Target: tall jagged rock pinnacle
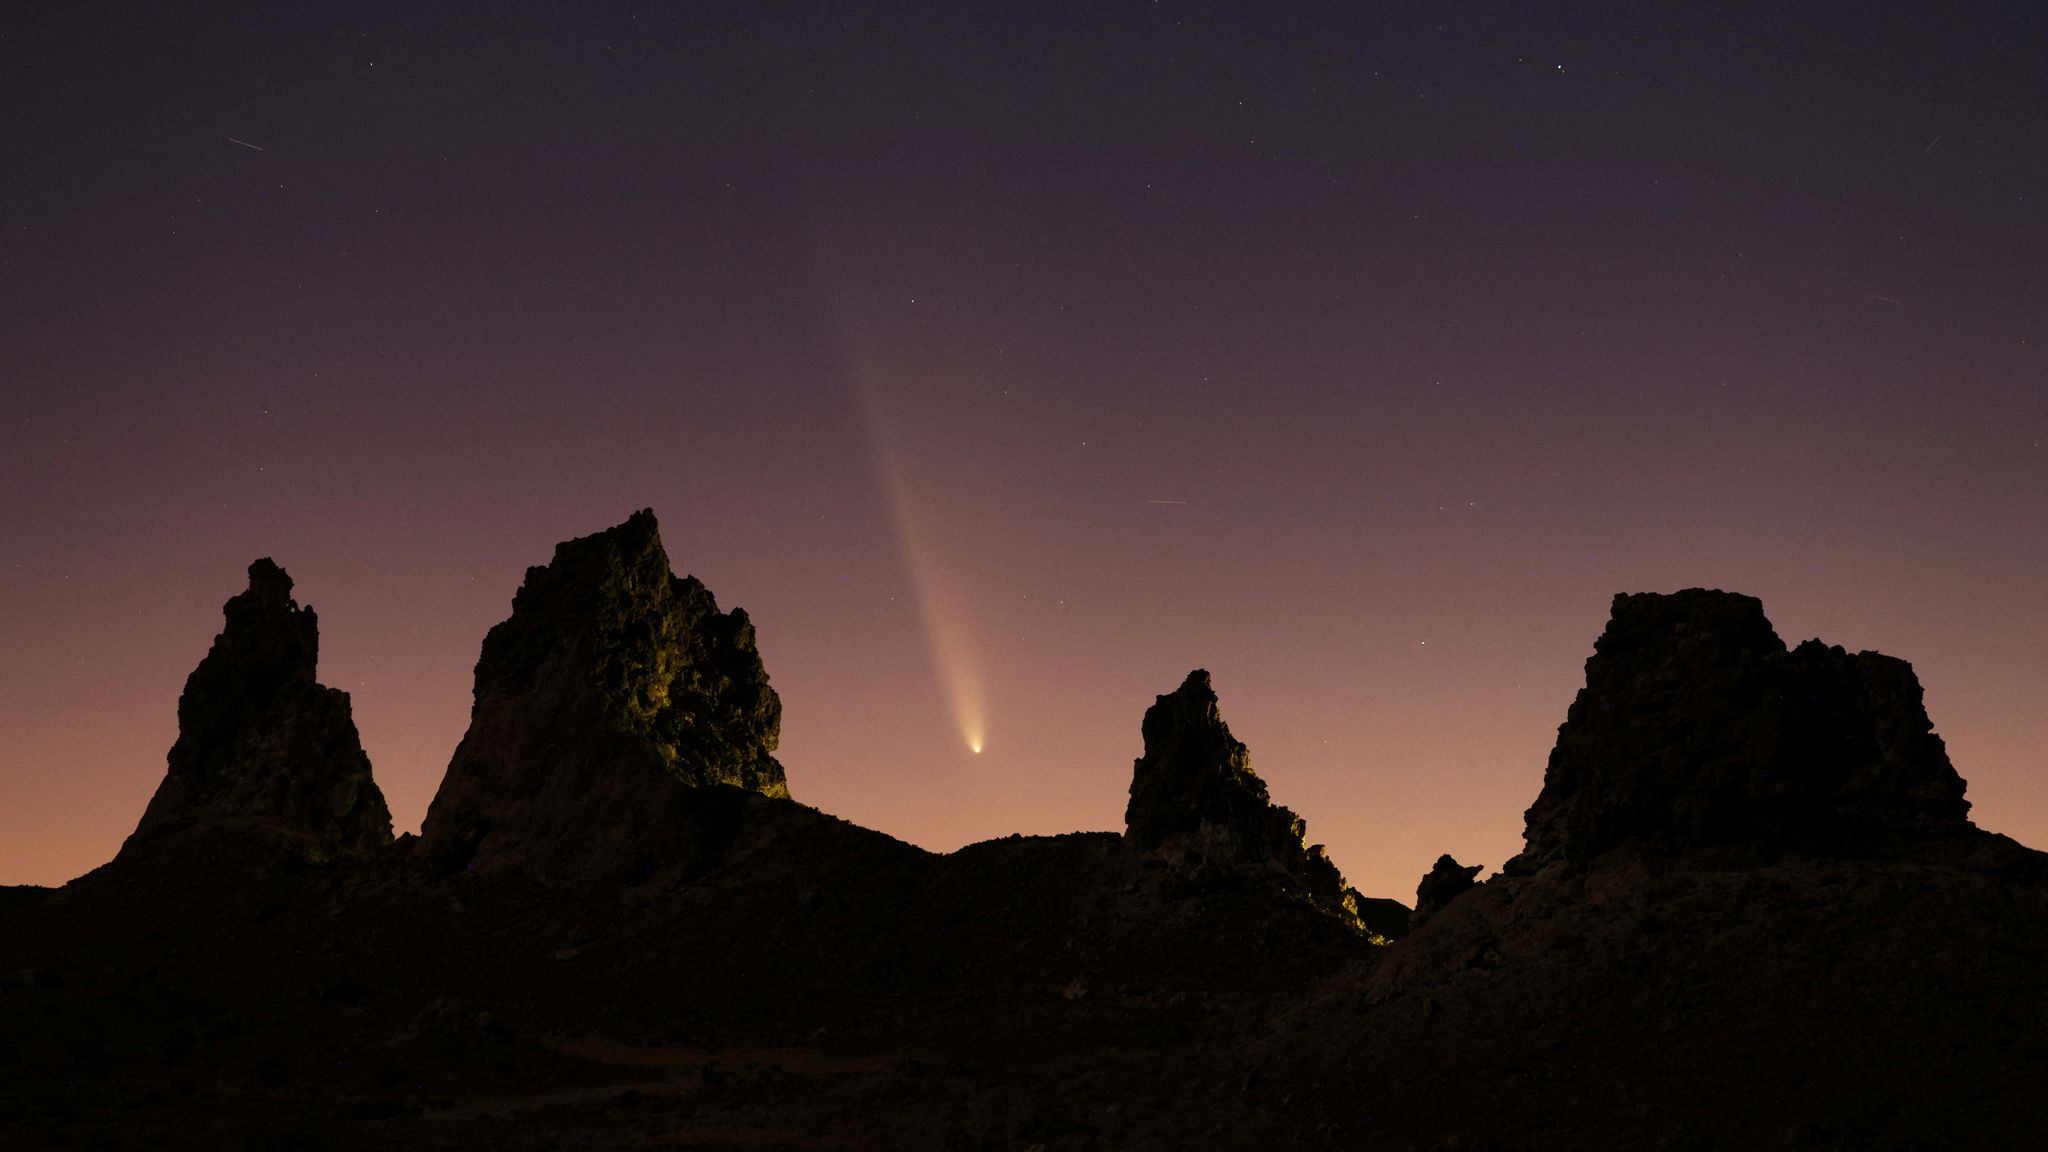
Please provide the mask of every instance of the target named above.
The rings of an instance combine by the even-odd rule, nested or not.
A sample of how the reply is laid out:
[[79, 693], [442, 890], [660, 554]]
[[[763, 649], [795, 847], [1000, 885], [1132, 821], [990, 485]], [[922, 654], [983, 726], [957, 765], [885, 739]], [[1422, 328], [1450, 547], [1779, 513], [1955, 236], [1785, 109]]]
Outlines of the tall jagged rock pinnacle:
[[1358, 894], [1347, 885], [1321, 845], [1307, 845], [1305, 821], [1287, 808], [1271, 803], [1266, 783], [1250, 768], [1248, 749], [1233, 737], [1222, 719], [1208, 672], [1197, 669], [1171, 694], [1159, 696], [1143, 718], [1144, 756], [1136, 761], [1126, 813], [1126, 841], [1137, 849], [1156, 854], [1177, 870], [1197, 879], [1239, 876], [1279, 877], [1296, 885], [1311, 902], [1357, 926], [1359, 922]]
[[784, 769], [772, 755], [779, 735], [780, 705], [756, 650], [754, 628], [742, 609], [723, 614], [701, 581], [673, 575], [652, 512], [643, 509], [615, 528], [558, 545], [549, 565], [529, 568], [510, 617], [487, 634], [476, 670], [472, 720], [422, 827], [422, 846], [442, 867], [519, 868], [538, 878], [624, 876], [666, 863], [665, 856], [688, 850], [686, 825], [692, 790], [720, 786], [786, 798]]
[[1630, 841], [1676, 850], [1734, 844], [1818, 852], [1855, 852], [1966, 825], [1965, 790], [1924, 710], [1922, 690], [1908, 663], [1870, 651], [1852, 654], [1811, 639], [1788, 652], [1754, 598], [1719, 591], [1692, 589], [1670, 594], [1619, 594], [1548, 763], [1543, 789], [1527, 815], [1526, 848], [1510, 869], [1524, 872], [1554, 860], [1583, 859]]
[[225, 626], [186, 683], [178, 705], [179, 735], [168, 755], [168, 771], [122, 854], [188, 827], [252, 827], [285, 834], [316, 851], [362, 852], [391, 842], [390, 814], [360, 744], [347, 693], [317, 683], [318, 629], [315, 611], [292, 601], [292, 578], [266, 557], [249, 565], [249, 588], [224, 604]]

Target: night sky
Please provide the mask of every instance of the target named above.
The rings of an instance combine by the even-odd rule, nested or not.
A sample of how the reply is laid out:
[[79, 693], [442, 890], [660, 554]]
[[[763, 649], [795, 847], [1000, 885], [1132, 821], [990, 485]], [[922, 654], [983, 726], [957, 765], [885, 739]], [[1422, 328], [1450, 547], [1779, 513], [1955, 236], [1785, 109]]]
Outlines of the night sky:
[[675, 565], [750, 612], [786, 714], [781, 753], [796, 798], [935, 850], [1008, 833], [1119, 828], [1144, 708], [1204, 666], [1256, 768], [1367, 893], [1405, 898], [1438, 852], [1495, 867], [1510, 853], [1613, 593], [1707, 585], [1758, 595], [1787, 642], [1813, 637], [1910, 659], [1984, 826], [2048, 847], [2048, 8], [2038, 4], [1390, 4], [642, 5], [160, 4], [10, 4], [0, 35], [0, 883], [58, 883], [110, 859], [162, 776], [179, 692], [255, 556], [276, 557], [321, 616], [323, 681], [345, 689], [400, 830], [416, 829], [464, 726], [480, 640], [552, 545], [654, 507]]

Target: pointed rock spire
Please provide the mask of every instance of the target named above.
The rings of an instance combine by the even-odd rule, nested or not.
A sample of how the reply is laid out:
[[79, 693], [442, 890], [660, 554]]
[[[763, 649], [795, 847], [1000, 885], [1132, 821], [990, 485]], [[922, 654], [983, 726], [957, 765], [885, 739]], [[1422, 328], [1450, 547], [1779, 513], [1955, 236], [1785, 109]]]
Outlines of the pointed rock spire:
[[1126, 841], [1138, 849], [1158, 855], [1171, 866], [1197, 879], [1236, 876], [1279, 877], [1298, 887], [1311, 902], [1357, 926], [1359, 922], [1358, 894], [1348, 887], [1321, 845], [1307, 845], [1305, 822], [1288, 808], [1271, 804], [1266, 783], [1251, 770], [1247, 747], [1233, 738], [1221, 715], [1208, 672], [1197, 668], [1174, 693], [1159, 696], [1142, 721], [1145, 754], [1136, 762], [1126, 814]]
[[1629, 841], [1677, 850], [1732, 843], [1808, 851], [1858, 852], [1892, 841], [1966, 826], [1965, 790], [1927, 716], [1920, 686], [1907, 662], [1872, 652], [1851, 654], [1813, 639], [1788, 652], [1754, 598], [1713, 590], [1691, 589], [1671, 594], [1618, 595], [1549, 760], [1542, 791], [1526, 815], [1526, 848], [1507, 870], [1528, 871], [1554, 860], [1583, 859]]
[[782, 767], [772, 755], [779, 736], [780, 704], [756, 650], [754, 628], [743, 610], [721, 613], [711, 593], [695, 578], [673, 576], [652, 510], [643, 510], [611, 529], [560, 544], [549, 565], [529, 568], [509, 619], [490, 630], [477, 665], [472, 720], [422, 827], [422, 847], [446, 868], [520, 869], [542, 879], [627, 874], [659, 864], [674, 850], [679, 806], [688, 807], [693, 789], [722, 786], [778, 797], [789, 795]]
[[179, 735], [168, 755], [168, 772], [123, 852], [187, 827], [223, 824], [260, 826], [308, 840], [321, 850], [364, 851], [391, 841], [391, 818], [353, 724], [348, 694], [317, 683], [318, 631], [315, 612], [292, 601], [292, 578], [265, 557], [249, 565], [249, 587], [224, 605], [225, 627], [187, 681], [179, 702]]

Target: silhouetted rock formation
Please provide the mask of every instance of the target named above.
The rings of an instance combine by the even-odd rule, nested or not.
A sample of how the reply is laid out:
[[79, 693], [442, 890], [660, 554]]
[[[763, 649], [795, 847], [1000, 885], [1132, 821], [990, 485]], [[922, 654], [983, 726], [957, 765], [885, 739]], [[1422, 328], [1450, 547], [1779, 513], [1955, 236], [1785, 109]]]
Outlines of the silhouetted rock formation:
[[1788, 652], [1753, 597], [1694, 588], [1672, 594], [1619, 595], [1548, 764], [1542, 792], [1527, 813], [1526, 849], [1509, 867], [1524, 872], [1556, 860], [1581, 860], [1628, 841], [1677, 850], [1733, 844], [1839, 853], [1869, 850], [1890, 841], [1964, 826], [1969, 802], [1923, 707], [1921, 689], [1908, 663], [1873, 652], [1851, 654], [1813, 639]]
[[1298, 885], [1309, 901], [1358, 925], [1358, 899], [1320, 845], [1306, 844], [1305, 822], [1291, 810], [1271, 803], [1266, 785], [1251, 769], [1247, 747], [1233, 738], [1221, 718], [1208, 672], [1197, 669], [1171, 694], [1159, 696], [1142, 721], [1145, 754], [1136, 762], [1126, 814], [1126, 840], [1138, 849], [1152, 853], [1195, 880], [1249, 875], [1281, 877]]
[[[361, 766], [341, 695], [314, 685], [312, 615], [291, 606], [282, 574], [262, 564], [187, 691], [173, 774], [146, 821], [147, 849], [58, 889], [0, 888], [0, 1148], [699, 1147], [723, 1132], [778, 1147], [1238, 1149], [1278, 1140], [1310, 1148], [2036, 1148], [2048, 1065], [2039, 975], [2048, 965], [2048, 889], [2041, 854], [1968, 826], [1903, 664], [1811, 646], [1785, 653], [1749, 600], [1709, 594], [1623, 599], [1564, 734], [1530, 847], [1564, 852], [1614, 837], [1611, 850], [1473, 884], [1476, 870], [1443, 856], [1417, 890], [1416, 929], [1380, 948], [1357, 929], [1393, 936], [1410, 918], [1402, 904], [1358, 897], [1252, 772], [1201, 671], [1148, 711], [1124, 835], [1006, 836], [938, 856], [777, 797], [772, 703], [740, 613], [722, 617], [695, 582], [673, 580], [646, 516], [558, 550], [484, 647], [474, 722], [427, 827], [430, 844], [495, 875], [437, 874], [398, 846], [307, 869], [297, 848], [350, 827], [307, 790]], [[1882, 848], [1843, 855], [1715, 845], [1695, 830], [1707, 810], [1741, 834]], [[1785, 792], [1738, 770], [1752, 753], [1781, 774], [1829, 769], [1827, 790]]]
[[267, 557], [250, 564], [248, 589], [225, 603], [225, 627], [187, 681], [178, 705], [179, 735], [168, 755], [168, 771], [122, 853], [190, 827], [257, 827], [302, 840], [315, 856], [331, 851], [360, 852], [391, 842], [391, 821], [386, 803], [374, 780], [352, 719], [348, 694], [316, 682], [318, 634], [316, 613], [291, 600], [292, 579]]
[[1415, 887], [1415, 910], [1409, 913], [1409, 928], [1418, 930], [1424, 920], [1433, 916], [1469, 888], [1474, 888], [1480, 865], [1461, 865], [1447, 853], [1436, 858], [1436, 863]]
[[1416, 904], [1410, 919], [1410, 927], [1418, 927], [1459, 895], [1475, 886], [1475, 878], [1482, 866], [1461, 866], [1451, 855], [1445, 854], [1439, 857], [1429, 873], [1424, 876], [1418, 887]]
[[725, 802], [693, 791], [720, 786], [786, 798], [784, 770], [772, 755], [779, 735], [780, 704], [756, 651], [753, 626], [742, 609], [720, 614], [712, 594], [697, 579], [672, 575], [652, 511], [642, 510], [617, 527], [558, 545], [551, 564], [529, 569], [510, 618], [488, 633], [477, 665], [473, 717], [422, 828], [422, 848], [444, 867], [521, 868], [538, 877], [632, 875], [671, 864], [696, 849], [688, 823]]

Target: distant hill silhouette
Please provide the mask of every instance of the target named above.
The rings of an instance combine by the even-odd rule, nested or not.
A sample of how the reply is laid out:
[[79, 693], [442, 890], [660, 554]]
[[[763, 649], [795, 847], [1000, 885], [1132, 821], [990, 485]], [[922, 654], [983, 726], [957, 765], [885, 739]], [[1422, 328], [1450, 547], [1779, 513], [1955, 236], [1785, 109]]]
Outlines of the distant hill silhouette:
[[1619, 596], [1531, 806], [1523, 851], [1489, 879], [1445, 855], [1419, 884], [1415, 908], [1357, 893], [1254, 772], [1200, 669], [1145, 713], [1123, 831], [998, 839], [938, 856], [796, 803], [774, 751], [781, 712], [746, 616], [671, 569], [652, 513], [643, 511], [534, 567], [477, 662], [475, 711], [420, 835], [396, 840], [341, 693], [316, 683], [317, 621], [276, 565], [260, 560], [186, 688], [164, 782], [117, 859], [60, 889], [0, 888], [0, 1146], [231, 1148], [968, 1148], [1825, 1149], [2038, 1147], [2048, 1067], [2040, 978], [2048, 968], [2048, 895], [2040, 853], [1976, 828], [1909, 665], [1809, 642], [1787, 650], [1753, 598], [1706, 590]]

